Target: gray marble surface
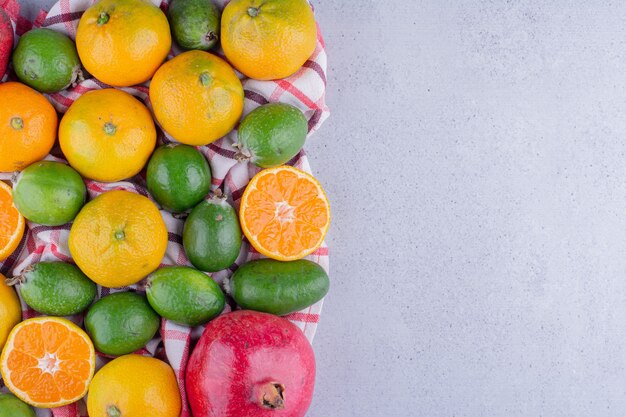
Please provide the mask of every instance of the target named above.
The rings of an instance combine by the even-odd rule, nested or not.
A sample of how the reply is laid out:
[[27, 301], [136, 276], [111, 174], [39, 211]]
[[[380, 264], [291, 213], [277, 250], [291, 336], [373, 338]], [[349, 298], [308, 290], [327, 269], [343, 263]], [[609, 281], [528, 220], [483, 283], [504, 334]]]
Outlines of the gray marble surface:
[[310, 417], [345, 416], [443, 417], [624, 416], [626, 410], [626, 3], [607, 1], [318, 1], [315, 8], [328, 44], [330, 71], [328, 100], [334, 112], [310, 148], [313, 163], [334, 204], [334, 222], [330, 238], [333, 285], [314, 344], [319, 360], [318, 386]]
[[312, 165], [331, 196], [334, 218], [330, 235], [332, 283], [314, 345], [318, 360], [317, 388], [309, 417], [622, 416], [626, 413], [626, 22], [626, 3], [606, 1], [424, 1], [318, 0], [313, 2], [327, 43], [330, 64], [328, 100], [333, 114], [308, 147]]

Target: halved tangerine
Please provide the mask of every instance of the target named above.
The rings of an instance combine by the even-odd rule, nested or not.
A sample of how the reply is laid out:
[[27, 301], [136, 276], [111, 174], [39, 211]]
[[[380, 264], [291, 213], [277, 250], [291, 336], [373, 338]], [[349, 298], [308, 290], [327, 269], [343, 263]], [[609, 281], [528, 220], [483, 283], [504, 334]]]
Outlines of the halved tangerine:
[[23, 216], [17, 210], [13, 203], [12, 192], [11, 188], [5, 183], [0, 180], [0, 261], [4, 260], [12, 254], [18, 246], [22, 238], [25, 228], [25, 221]]
[[279, 166], [279, 167], [263, 170], [253, 177], [243, 194], [239, 213], [242, 230], [254, 248], [264, 255], [277, 260], [289, 261], [303, 258], [320, 247], [328, 230], [330, 223], [330, 206], [322, 186], [312, 175], [290, 166]]
[[45, 408], [59, 407], [77, 401], [85, 395], [95, 370], [95, 352], [92, 342], [84, 331], [68, 320], [56, 317], [40, 317], [26, 320], [18, 324], [10, 333], [0, 359], [0, 369], [5, 385], [21, 400], [36, 407]]

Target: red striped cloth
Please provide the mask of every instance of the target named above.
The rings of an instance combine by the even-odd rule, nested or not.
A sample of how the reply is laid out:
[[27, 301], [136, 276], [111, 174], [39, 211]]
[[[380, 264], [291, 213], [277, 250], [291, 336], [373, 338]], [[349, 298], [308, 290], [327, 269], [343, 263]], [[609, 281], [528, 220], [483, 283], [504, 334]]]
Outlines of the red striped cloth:
[[[318, 129], [329, 114], [325, 101], [326, 77], [326, 56], [323, 40], [318, 28], [318, 43], [313, 55], [297, 73], [286, 79], [274, 81], [260, 81], [242, 78], [245, 95], [244, 115], [260, 105], [270, 102], [285, 102], [300, 108], [308, 119], [310, 135]], [[48, 227], [29, 222], [24, 237], [15, 253], [0, 265], [0, 271], [8, 277], [17, 275], [29, 265], [36, 262], [57, 260], [72, 262], [67, 243], [70, 226]], [[236, 139], [236, 131], [207, 146], [197, 148], [206, 156], [211, 166], [213, 177], [213, 189], [221, 187], [228, 196], [231, 203], [237, 208], [244, 189], [250, 179], [259, 169], [251, 164], [238, 162], [233, 158], [235, 153], [232, 145]], [[191, 417], [186, 398], [184, 386], [184, 376], [192, 342], [201, 335], [202, 327], [192, 329], [163, 320], [159, 334], [139, 353], [158, 357], [169, 362], [175, 371], [183, 399], [182, 417]], [[0, 6], [6, 10], [13, 22], [18, 36], [33, 27], [46, 27], [65, 33], [74, 39], [78, 21], [83, 11], [92, 4], [93, 0], [59, 0], [47, 13], [42, 11], [32, 23], [20, 15], [20, 7], [16, 0], [0, 0]], [[190, 265], [182, 246], [182, 229], [184, 221], [163, 210], [162, 215], [169, 231], [169, 244], [162, 265]], [[145, 186], [145, 171], [130, 180], [114, 183], [104, 183], [86, 180], [90, 199], [111, 189], [123, 189], [150, 197]], [[81, 95], [88, 91], [109, 87], [95, 79], [91, 78], [68, 90], [47, 96], [61, 114]], [[313, 340], [322, 306], [321, 301], [311, 307], [288, 316], [291, 321], [300, 327], [309, 340]], [[87, 415], [84, 400], [75, 404], [50, 410], [37, 410], [38, 417], [82, 417]], [[212, 278], [220, 283], [230, 276], [233, 270], [244, 262], [262, 257], [245, 241], [240, 256], [231, 268], [212, 274]], [[307, 258], [322, 265], [328, 272], [329, 261], [328, 247], [324, 244], [321, 248]], [[122, 89], [139, 98], [150, 107], [147, 84]], [[311, 172], [305, 152], [301, 151], [289, 164]], [[99, 287], [99, 296], [130, 289], [143, 291], [143, 282], [128, 288], [107, 289]], [[65, 162], [57, 146], [46, 159]], [[174, 140], [159, 128], [159, 143], [166, 143]], [[24, 319], [38, 315], [22, 302]], [[102, 366], [111, 358], [98, 354], [98, 366]], [[167, 7], [167, 1], [151, 0], [165, 11]], [[75, 316], [69, 318], [81, 326], [83, 317]], [[0, 174], [1, 180], [10, 180], [10, 174]], [[237, 308], [231, 301], [225, 311]], [[223, 7], [227, 0], [218, 0], [217, 4]], [[13, 79], [13, 75], [9, 72], [3, 79]], [[170, 56], [176, 55], [179, 51], [172, 50]], [[5, 389], [0, 379], [0, 388]]]

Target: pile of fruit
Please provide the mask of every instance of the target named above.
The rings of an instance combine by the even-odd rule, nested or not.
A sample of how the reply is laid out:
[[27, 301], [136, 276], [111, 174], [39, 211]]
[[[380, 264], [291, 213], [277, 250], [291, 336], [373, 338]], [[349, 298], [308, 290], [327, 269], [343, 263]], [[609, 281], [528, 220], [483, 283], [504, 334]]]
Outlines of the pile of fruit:
[[[22, 35], [14, 48], [14, 31], [7, 14], [0, 8], [0, 75], [11, 69], [11, 80], [0, 84], [0, 173], [12, 173], [11, 183], [0, 181], [0, 263], [25, 248], [24, 229], [70, 227], [66, 242], [70, 256], [64, 262], [36, 260], [11, 277], [0, 276], [0, 382], [12, 393], [0, 393], [0, 417], [34, 417], [34, 408], [55, 408], [75, 403], [87, 395], [87, 410], [90, 417], [179, 417], [189, 403], [193, 417], [304, 417], [313, 396], [315, 362], [311, 346], [299, 328], [283, 317], [321, 301], [328, 291], [330, 281], [323, 267], [305, 258], [320, 249], [330, 223], [330, 206], [321, 184], [311, 175], [290, 165], [304, 144], [310, 126], [301, 109], [279, 101], [244, 110], [244, 92], [240, 77], [272, 81], [293, 75], [307, 62], [317, 44], [317, 27], [307, 0], [232, 0], [222, 11], [208, 0], [173, 0], [166, 13], [146, 0], [99, 0], [82, 13], [74, 39], [51, 29], [35, 28]], [[212, 183], [212, 169], [201, 148], [235, 131], [234, 152], [237, 162], [255, 174], [243, 191], [237, 210], [225, 190]], [[183, 387], [168, 362], [143, 355], [165, 321], [188, 327], [205, 326], [186, 367]], [[103, 87], [82, 93], [60, 116], [48, 96], [75, 86], [91, 76]], [[182, 219], [182, 259], [167, 261], [168, 219]], [[149, 107], [121, 88], [149, 82]], [[137, 181], [145, 185], [145, 195], [105, 185], [121, 181]], [[258, 255], [248, 262], [241, 259], [242, 245], [250, 245]], [[227, 270], [229, 278], [218, 284], [209, 274]], [[37, 317], [24, 318], [19, 296], [29, 308]], [[89, 199], [91, 187], [107, 190]], [[96, 372], [96, 356], [108, 362]]]

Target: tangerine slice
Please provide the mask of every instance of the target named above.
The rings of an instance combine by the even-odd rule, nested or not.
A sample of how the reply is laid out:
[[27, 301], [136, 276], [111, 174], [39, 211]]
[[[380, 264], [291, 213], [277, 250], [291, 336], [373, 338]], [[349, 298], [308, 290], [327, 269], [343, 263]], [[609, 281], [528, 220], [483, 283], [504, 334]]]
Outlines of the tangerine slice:
[[263, 170], [253, 177], [243, 194], [240, 209], [240, 222], [245, 235], [256, 250], [266, 256], [281, 261], [289, 261], [303, 258], [313, 252], [321, 246], [330, 225], [330, 206], [322, 186], [312, 175], [290, 166], [281, 166]]
[[0, 359], [0, 372], [7, 387], [21, 400], [36, 407], [45, 408], [59, 407], [77, 401], [85, 395], [95, 370], [95, 352], [92, 342], [84, 331], [66, 319], [54, 317], [40, 317], [26, 320], [17, 325], [10, 333]]
[[25, 222], [24, 218], [18, 211], [13, 204], [12, 191], [10, 187], [5, 183], [0, 180], [0, 261], [4, 260], [12, 254], [18, 246], [23, 236], [25, 228]]

